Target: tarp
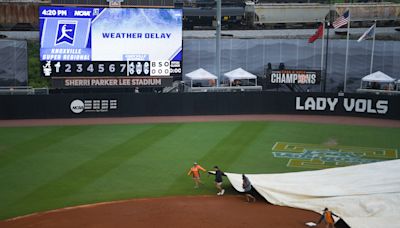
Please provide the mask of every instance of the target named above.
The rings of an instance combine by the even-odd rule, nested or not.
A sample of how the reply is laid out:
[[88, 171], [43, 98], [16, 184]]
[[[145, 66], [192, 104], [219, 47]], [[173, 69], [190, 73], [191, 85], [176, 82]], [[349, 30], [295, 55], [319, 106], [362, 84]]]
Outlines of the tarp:
[[387, 75], [380, 71], [378, 71], [363, 77], [362, 80], [362, 81], [373, 82], [393, 82], [396, 80], [391, 77]]
[[224, 73], [224, 76], [228, 78], [230, 82], [234, 81], [234, 80], [251, 79], [256, 79], [257, 77], [257, 76], [250, 73], [241, 68], [238, 68], [236, 69], [226, 73]]
[[[332, 211], [339, 216], [349, 225], [354, 228], [361, 227], [365, 228], [372, 227], [400, 227], [400, 160], [392, 160], [367, 164], [321, 170], [278, 174], [246, 174], [255, 189], [268, 201], [273, 204], [310, 210], [321, 214], [323, 209], [327, 207]], [[236, 190], [242, 192], [242, 179], [241, 174], [225, 173]]]
[[211, 73], [210, 73], [202, 68], [200, 68], [196, 70], [186, 74], [184, 75], [190, 80], [216, 80], [217, 78], [218, 77]]

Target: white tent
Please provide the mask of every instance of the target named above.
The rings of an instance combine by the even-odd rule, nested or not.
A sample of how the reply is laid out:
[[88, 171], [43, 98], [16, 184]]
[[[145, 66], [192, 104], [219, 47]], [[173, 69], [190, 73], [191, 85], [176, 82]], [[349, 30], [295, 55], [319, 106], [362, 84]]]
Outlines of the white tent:
[[[398, 217], [400, 213], [400, 160], [392, 160], [367, 164], [313, 171], [276, 174], [250, 174], [246, 175], [251, 182], [253, 187], [266, 199], [273, 204], [298, 208], [314, 211], [321, 214], [325, 206], [342, 218], [347, 224], [353, 228], [362, 227], [362, 228], [385, 227], [400, 227], [400, 220]], [[225, 173], [236, 190], [243, 192], [241, 174]]]
[[217, 81], [217, 76], [207, 71], [202, 68], [200, 68], [196, 70], [186, 74], [185, 75], [184, 81], [189, 81], [192, 88], [193, 84], [193, 81], [209, 81], [211, 80], [215, 82], [216, 79]]
[[255, 85], [257, 85], [257, 76], [250, 73], [241, 68], [237, 68], [237, 69], [231, 71], [224, 74], [224, 78], [225, 77], [229, 80], [229, 84], [232, 85], [232, 81], [233, 82], [236, 80], [255, 80]]
[[[394, 79], [391, 77], [380, 71], [378, 71], [363, 77], [361, 81], [361, 85], [360, 89], [380, 89], [380, 85], [382, 84], [386, 84], [386, 87], [389, 88], [389, 85], [392, 86], [394, 85], [395, 79]], [[365, 83], [363, 85], [363, 82], [367, 82]]]
[[388, 83], [393, 82], [396, 80], [391, 77], [380, 71], [377, 71], [362, 78], [362, 81], [371, 82], [379, 82]]

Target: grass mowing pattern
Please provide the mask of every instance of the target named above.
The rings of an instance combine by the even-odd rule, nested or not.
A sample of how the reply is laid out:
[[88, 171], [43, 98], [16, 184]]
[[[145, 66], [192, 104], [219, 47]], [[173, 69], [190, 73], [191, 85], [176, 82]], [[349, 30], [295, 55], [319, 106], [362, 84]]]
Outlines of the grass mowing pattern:
[[[355, 146], [399, 148], [398, 136], [400, 132], [399, 128], [385, 128], [316, 124], [276, 122], [218, 122], [213, 123], [148, 124], [130, 125], [79, 126], [0, 128], [0, 193], [0, 220], [29, 213], [82, 204], [140, 197], [153, 197], [171, 195], [179, 195], [216, 194], [212, 177], [203, 176], [204, 185], [199, 189], [193, 189], [193, 183], [187, 172], [194, 161], [198, 161], [203, 167], [209, 169], [214, 165], [219, 165], [223, 170], [241, 173], [270, 173], [296, 171], [302, 169], [286, 167], [287, 160], [272, 158], [271, 149], [275, 142], [280, 141], [321, 144], [334, 137], [340, 145]], [[225, 182], [226, 188], [230, 184]]]

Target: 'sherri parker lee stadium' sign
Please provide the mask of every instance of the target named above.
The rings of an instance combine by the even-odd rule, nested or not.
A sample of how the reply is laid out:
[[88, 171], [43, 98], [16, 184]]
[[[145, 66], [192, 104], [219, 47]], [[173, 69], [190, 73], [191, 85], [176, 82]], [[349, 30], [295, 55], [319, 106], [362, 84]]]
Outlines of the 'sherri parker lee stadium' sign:
[[268, 81], [272, 84], [291, 84], [310, 85], [316, 85], [320, 83], [321, 71], [317, 70], [290, 70], [286, 69], [284, 70], [272, 70], [270, 76], [270, 80]]

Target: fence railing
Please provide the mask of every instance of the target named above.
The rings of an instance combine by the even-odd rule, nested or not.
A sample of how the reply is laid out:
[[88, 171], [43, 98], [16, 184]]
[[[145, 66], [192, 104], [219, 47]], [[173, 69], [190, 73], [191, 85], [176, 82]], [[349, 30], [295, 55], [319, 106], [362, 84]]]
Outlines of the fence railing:
[[17, 86], [15, 87], [0, 87], [0, 95], [45, 95], [49, 94], [49, 89], [47, 88], [33, 88], [29, 86]]

